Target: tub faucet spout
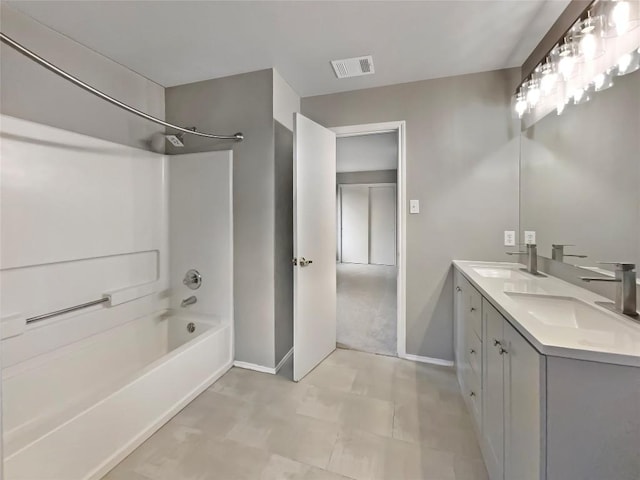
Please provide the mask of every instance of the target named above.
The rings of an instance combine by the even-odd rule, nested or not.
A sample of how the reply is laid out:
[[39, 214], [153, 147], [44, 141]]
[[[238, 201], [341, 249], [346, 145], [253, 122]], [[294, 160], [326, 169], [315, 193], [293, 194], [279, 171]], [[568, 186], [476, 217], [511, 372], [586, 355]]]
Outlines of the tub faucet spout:
[[187, 298], [182, 300], [181, 303], [181, 307], [183, 307], [183, 308], [196, 303], [197, 301], [197, 297], [195, 296], [191, 296]]

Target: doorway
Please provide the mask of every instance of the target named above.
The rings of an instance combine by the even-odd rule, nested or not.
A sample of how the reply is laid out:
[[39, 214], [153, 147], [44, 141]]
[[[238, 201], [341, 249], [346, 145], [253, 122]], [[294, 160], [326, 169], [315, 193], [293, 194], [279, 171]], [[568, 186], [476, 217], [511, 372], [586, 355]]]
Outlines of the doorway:
[[[337, 285], [337, 203], [337, 138], [391, 133], [397, 137], [396, 208], [395, 254], [396, 258], [395, 273], [397, 356], [407, 358], [405, 347], [405, 297], [406, 246], [405, 223], [403, 217], [406, 200], [405, 185], [405, 121], [343, 127], [328, 129], [296, 112], [294, 116], [293, 178], [293, 380], [298, 381], [306, 375], [337, 347]], [[367, 180], [369, 184], [377, 184], [378, 180]], [[377, 198], [377, 191], [372, 195]], [[374, 252], [374, 259], [379, 257]]]
[[398, 184], [400, 165], [400, 135], [399, 128], [383, 131], [368, 130], [373, 126], [363, 126], [367, 131], [337, 132], [336, 151], [336, 250], [337, 320], [336, 337], [338, 346], [372, 353], [395, 356], [400, 352], [398, 337], [399, 234], [398, 223], [399, 215]]

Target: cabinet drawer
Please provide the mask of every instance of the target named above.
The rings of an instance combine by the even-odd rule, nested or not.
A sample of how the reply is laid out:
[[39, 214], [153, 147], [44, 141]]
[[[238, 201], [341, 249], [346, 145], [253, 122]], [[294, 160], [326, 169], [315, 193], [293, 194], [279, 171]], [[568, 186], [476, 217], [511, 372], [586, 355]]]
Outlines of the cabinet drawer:
[[481, 379], [482, 365], [482, 343], [473, 329], [468, 329], [465, 333], [465, 354], [469, 364], [479, 379]]
[[482, 338], [482, 296], [475, 288], [470, 285], [469, 292], [469, 310], [467, 315], [468, 321], [476, 336], [480, 339]]
[[465, 382], [466, 390], [464, 393], [467, 402], [472, 412], [475, 421], [478, 427], [482, 427], [481, 421], [482, 403], [482, 392], [481, 383], [478, 376], [472, 368], [468, 368], [466, 371]]

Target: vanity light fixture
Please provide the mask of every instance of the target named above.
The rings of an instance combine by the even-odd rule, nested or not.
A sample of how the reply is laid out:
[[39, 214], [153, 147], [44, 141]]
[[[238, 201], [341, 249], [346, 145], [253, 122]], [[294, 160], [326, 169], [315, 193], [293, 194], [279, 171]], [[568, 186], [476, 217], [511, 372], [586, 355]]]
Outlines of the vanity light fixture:
[[627, 74], [640, 70], [640, 0], [596, 0], [589, 7], [564, 35], [562, 39], [522, 82], [515, 94], [513, 104], [514, 113], [529, 126], [555, 109], [558, 115], [564, 111], [568, 103], [579, 104], [587, 102], [593, 93], [605, 90], [613, 85], [613, 77]]

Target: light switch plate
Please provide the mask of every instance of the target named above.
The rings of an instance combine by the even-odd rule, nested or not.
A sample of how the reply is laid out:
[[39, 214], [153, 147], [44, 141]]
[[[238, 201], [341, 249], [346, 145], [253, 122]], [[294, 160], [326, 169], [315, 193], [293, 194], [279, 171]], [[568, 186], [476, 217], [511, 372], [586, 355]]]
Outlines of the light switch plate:
[[515, 246], [516, 242], [515, 241], [515, 231], [504, 231], [504, 246]]
[[534, 231], [526, 231], [524, 232], [525, 240], [525, 244], [529, 245], [530, 244], [536, 244], [536, 232]]
[[421, 211], [420, 210], [419, 200], [410, 200], [410, 214], [417, 214]]

